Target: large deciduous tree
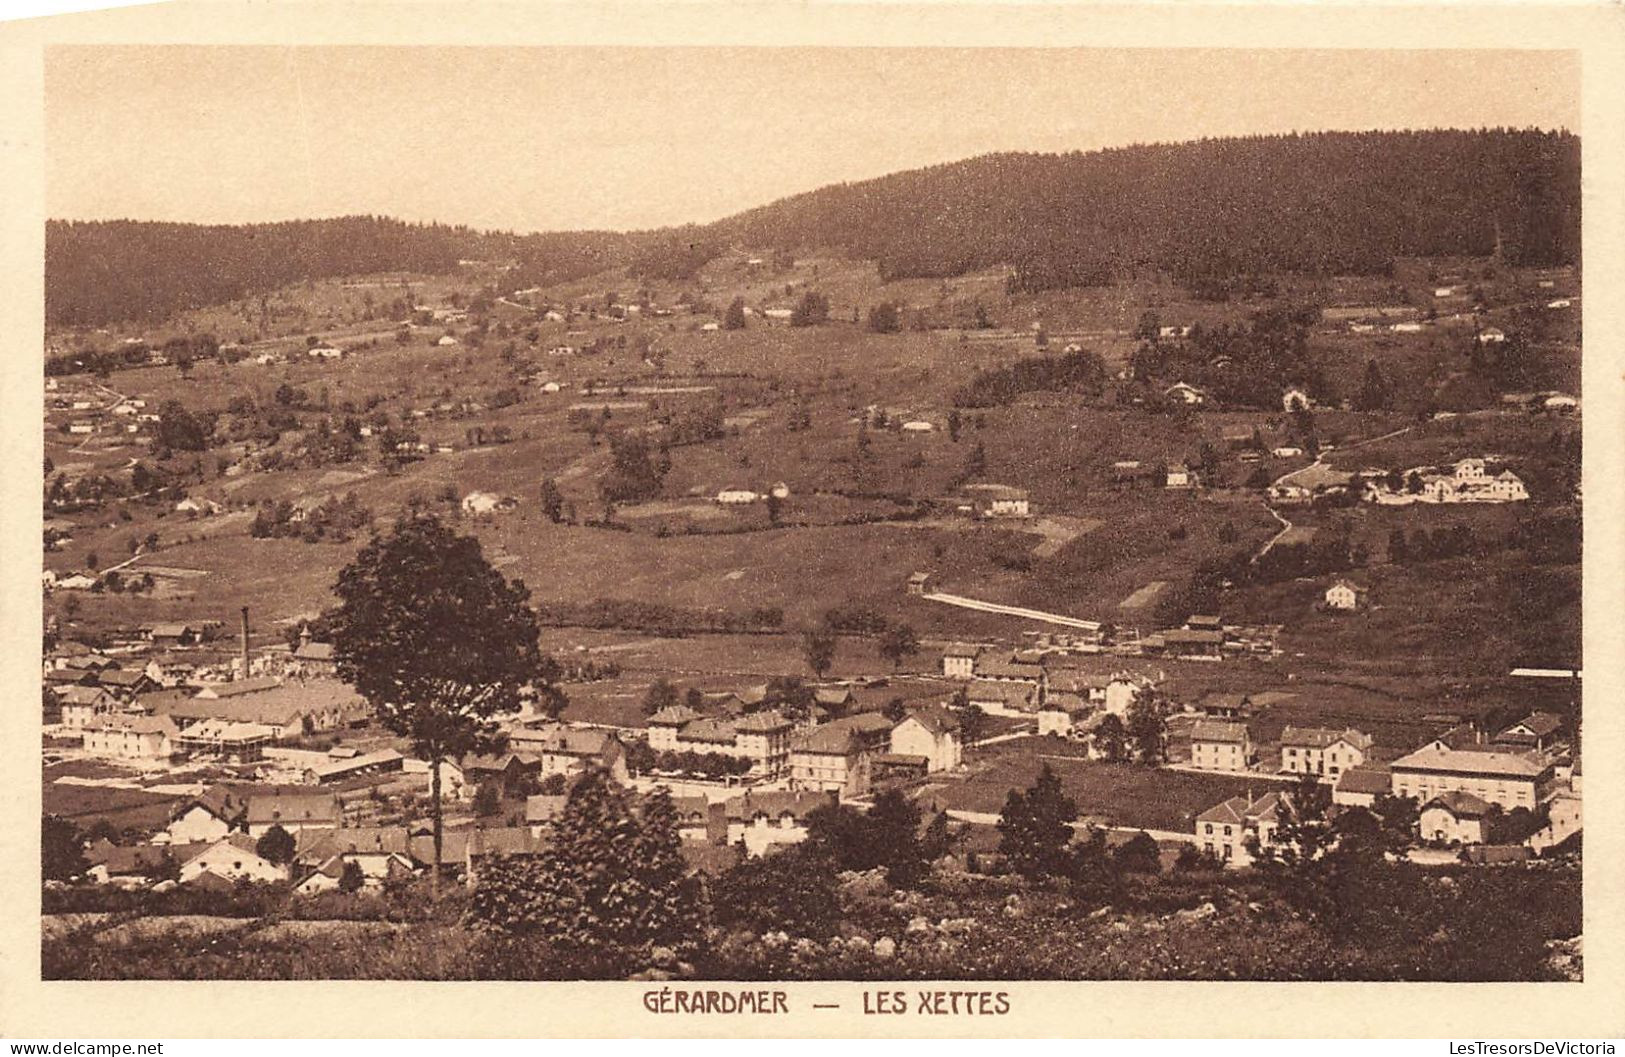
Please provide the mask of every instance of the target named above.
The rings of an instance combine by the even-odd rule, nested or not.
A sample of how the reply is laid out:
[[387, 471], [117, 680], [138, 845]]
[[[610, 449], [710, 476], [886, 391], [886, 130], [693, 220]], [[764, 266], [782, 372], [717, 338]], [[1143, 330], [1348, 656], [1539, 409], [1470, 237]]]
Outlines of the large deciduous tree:
[[386, 728], [409, 739], [414, 752], [430, 764], [435, 878], [439, 876], [442, 853], [441, 765], [445, 760], [493, 749], [500, 741], [495, 717], [519, 711], [529, 698], [542, 710], [556, 713], [564, 701], [555, 687], [558, 665], [539, 651], [537, 622], [524, 583], [506, 579], [486, 561], [477, 538], [458, 536], [431, 514], [415, 513], [403, 518], [388, 535], [374, 537], [339, 575], [334, 591], [342, 601], [332, 616], [332, 639], [338, 674], [357, 688]]

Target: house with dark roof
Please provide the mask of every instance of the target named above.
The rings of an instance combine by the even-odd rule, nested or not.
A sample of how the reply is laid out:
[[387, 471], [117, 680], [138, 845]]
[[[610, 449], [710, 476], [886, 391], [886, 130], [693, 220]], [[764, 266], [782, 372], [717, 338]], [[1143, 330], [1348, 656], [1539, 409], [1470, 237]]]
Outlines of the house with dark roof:
[[1260, 847], [1268, 847], [1272, 844], [1285, 812], [1290, 809], [1289, 793], [1273, 791], [1255, 800], [1242, 796], [1233, 797], [1197, 815], [1194, 831], [1203, 850], [1228, 866], [1245, 866], [1253, 863], [1253, 856], [1248, 847], [1249, 838], [1255, 839]]
[[85, 874], [86, 879], [99, 884], [107, 884], [125, 888], [145, 887], [164, 872], [174, 860], [177, 849], [173, 846], [154, 844], [116, 845], [104, 838], [89, 845], [85, 850], [85, 861], [89, 864]]
[[1213, 660], [1221, 658], [1225, 635], [1222, 630], [1177, 628], [1163, 631], [1160, 636], [1163, 651], [1170, 655], [1190, 659], [1204, 659]]
[[97, 684], [124, 700], [133, 699], [136, 695], [158, 689], [158, 683], [143, 670], [137, 669], [108, 668], [100, 672], [97, 679]]
[[1254, 760], [1254, 751], [1246, 724], [1203, 719], [1194, 723], [1190, 730], [1191, 766], [1207, 770], [1238, 772], [1246, 770]]
[[888, 750], [892, 723], [877, 713], [860, 713], [797, 733], [791, 740], [789, 758], [791, 789], [838, 793], [843, 796], [858, 796], [868, 791], [871, 782], [870, 759]]
[[1346, 806], [1372, 807], [1378, 798], [1390, 794], [1392, 781], [1391, 772], [1386, 766], [1362, 765], [1347, 769], [1338, 777], [1333, 789], [1332, 800], [1334, 804]]
[[942, 673], [946, 678], [961, 679], [973, 679], [976, 656], [980, 652], [978, 647], [961, 643], [955, 643], [949, 645], [944, 651], [941, 663]]
[[120, 710], [120, 704], [114, 696], [100, 686], [70, 684], [53, 688], [61, 708], [60, 721], [62, 726], [70, 730], [83, 730], [97, 723]]
[[501, 753], [467, 755], [457, 760], [442, 761], [441, 774], [443, 792], [463, 798], [472, 798], [482, 786], [493, 786], [503, 798], [518, 797], [542, 775], [541, 759], [533, 754], [509, 751]]
[[410, 836], [405, 826], [391, 827], [366, 827], [303, 831], [297, 836], [294, 863], [295, 893], [308, 895], [337, 889], [348, 865], [353, 863], [361, 876], [363, 890], [376, 890], [391, 882], [409, 878], [417, 872], [417, 865], [410, 856]]
[[[480, 863], [491, 857], [533, 857], [543, 852], [549, 844], [546, 834], [536, 835], [526, 826], [511, 827], [473, 827], [446, 829], [442, 836], [442, 871], [455, 874], [460, 873], [469, 886], [476, 884]], [[410, 856], [416, 862], [428, 867], [434, 863], [433, 836], [429, 833], [413, 833], [409, 840]]]
[[924, 758], [926, 772], [933, 772], [957, 769], [961, 765], [963, 749], [958, 718], [952, 713], [940, 707], [933, 706], [912, 711], [889, 732], [890, 753]]
[[1024, 682], [1006, 682], [976, 679], [966, 688], [968, 702], [989, 711], [1008, 711], [1031, 712], [1041, 706], [1036, 684]]
[[338, 797], [331, 793], [277, 793], [273, 794], [251, 794], [247, 796], [246, 823], [248, 836], [256, 840], [275, 825], [292, 834], [307, 829], [336, 829], [342, 822], [342, 811]]
[[1491, 804], [1470, 793], [1453, 790], [1440, 794], [1422, 806], [1419, 818], [1419, 831], [1424, 840], [1463, 845], [1484, 843], [1487, 836], [1487, 821], [1492, 812]]
[[658, 752], [717, 753], [750, 761], [754, 775], [771, 778], [780, 776], [788, 765], [790, 737], [795, 725], [776, 710], [753, 711], [734, 718], [706, 717], [683, 704], [662, 709], [648, 720], [648, 740], [650, 747]]
[[1525, 749], [1544, 750], [1561, 736], [1564, 728], [1563, 718], [1555, 713], [1536, 711], [1496, 735], [1494, 743]]
[[798, 843], [807, 837], [806, 817], [820, 808], [837, 803], [837, 796], [831, 792], [795, 791], [761, 792], [747, 791], [745, 795], [725, 801], [724, 808], [727, 825], [727, 844], [744, 844], [748, 856], [759, 856], [779, 845]]
[[1298, 727], [1287, 725], [1280, 736], [1282, 772], [1323, 776], [1334, 780], [1347, 769], [1359, 766], [1366, 761], [1373, 743], [1371, 736], [1352, 728], [1340, 731], [1324, 728]]
[[628, 779], [625, 748], [614, 732], [600, 729], [572, 727], [562, 723], [552, 723], [543, 726], [519, 728], [509, 732], [509, 750], [539, 761], [541, 778], [553, 774], [575, 775], [590, 767], [602, 768], [616, 781], [624, 784]]
[[172, 813], [165, 831], [171, 844], [180, 844], [216, 841], [235, 831], [247, 831], [247, 799], [225, 786], [209, 786], [200, 794], [182, 802]]

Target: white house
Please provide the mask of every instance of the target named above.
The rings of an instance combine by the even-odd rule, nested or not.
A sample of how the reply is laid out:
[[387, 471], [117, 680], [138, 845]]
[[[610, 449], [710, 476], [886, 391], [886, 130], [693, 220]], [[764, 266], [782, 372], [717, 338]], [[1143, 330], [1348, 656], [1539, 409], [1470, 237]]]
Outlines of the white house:
[[255, 840], [239, 832], [216, 842], [180, 865], [180, 882], [191, 883], [207, 872], [232, 882], [244, 879], [254, 882], [274, 882], [286, 879], [286, 870], [260, 856], [255, 849]]
[[437, 340], [436, 345], [443, 347], [455, 346], [459, 343], [457, 339], [450, 335], [445, 335]]
[[1169, 386], [1162, 392], [1166, 398], [1192, 406], [1202, 406], [1206, 401], [1206, 393], [1201, 389], [1180, 381]]
[[1299, 457], [1303, 455], [1303, 451], [1300, 447], [1292, 446], [1278, 446], [1272, 450], [1271, 454], [1277, 458], [1288, 458]]
[[1301, 728], [1287, 725], [1280, 736], [1282, 772], [1317, 775], [1336, 780], [1347, 770], [1365, 764], [1373, 742], [1369, 735], [1354, 729], [1339, 731], [1323, 728]]
[[1491, 811], [1490, 805], [1482, 799], [1469, 793], [1450, 791], [1437, 796], [1422, 807], [1419, 818], [1419, 831], [1423, 839], [1451, 844], [1480, 844], [1486, 841], [1486, 820]]
[[959, 643], [950, 645], [944, 652], [942, 660], [942, 671], [944, 676], [948, 678], [969, 680], [975, 676], [975, 660], [979, 651], [977, 647]]
[[833, 798], [825, 793], [811, 791], [793, 792], [772, 791], [768, 792], [749, 792], [726, 802], [727, 844], [743, 844], [747, 855], [760, 856], [776, 845], [799, 843], [807, 838], [805, 819], [808, 814], [832, 803]]
[[246, 801], [224, 787], [214, 786], [188, 801], [173, 814], [165, 830], [171, 844], [176, 845], [219, 841], [246, 826]]
[[1245, 771], [1252, 760], [1253, 752], [1248, 729], [1244, 724], [1200, 719], [1192, 726], [1190, 736], [1192, 766], [1200, 769], [1222, 771]]
[[963, 750], [958, 720], [950, 713], [940, 708], [926, 708], [912, 712], [893, 728], [890, 735], [890, 752], [895, 755], [921, 756], [927, 760], [927, 772], [933, 772], [957, 769], [961, 764]]
[[1347, 579], [1339, 579], [1325, 591], [1325, 602], [1328, 608], [1345, 611], [1351, 611], [1361, 608], [1365, 605], [1367, 594], [1366, 588]]
[[1478, 336], [1478, 341], [1483, 344], [1498, 343], [1502, 343], [1506, 341], [1506, 333], [1498, 328], [1487, 328], [1479, 332]]
[[90, 754], [113, 758], [154, 760], [167, 759], [175, 754], [177, 729], [173, 721], [168, 716], [120, 715], [109, 715], [94, 721], [83, 728], [83, 750]]
[[466, 516], [484, 516], [512, 509], [516, 504], [512, 498], [486, 492], [476, 491], [470, 493], [461, 500], [461, 512]]
[[1529, 500], [1529, 494], [1522, 480], [1509, 470], [1504, 470], [1489, 481], [1488, 488], [1490, 496], [1499, 501], [1512, 502]]
[[721, 504], [747, 504], [755, 502], [759, 497], [755, 491], [741, 488], [725, 488], [717, 494], [716, 501]]
[[1194, 481], [1194, 475], [1185, 464], [1176, 463], [1168, 465], [1165, 481], [1165, 487], [1169, 489], [1180, 489], [1193, 487]]
[[1204, 852], [1215, 857], [1227, 867], [1239, 867], [1248, 865], [1254, 860], [1247, 843], [1250, 836], [1262, 847], [1270, 847], [1283, 815], [1290, 807], [1290, 800], [1285, 792], [1271, 792], [1255, 800], [1240, 796], [1231, 798], [1197, 816], [1195, 824], [1195, 834]]
[[931, 422], [923, 420], [911, 420], [904, 423], [901, 428], [903, 432], [913, 434], [924, 434], [933, 432], [935, 428]]

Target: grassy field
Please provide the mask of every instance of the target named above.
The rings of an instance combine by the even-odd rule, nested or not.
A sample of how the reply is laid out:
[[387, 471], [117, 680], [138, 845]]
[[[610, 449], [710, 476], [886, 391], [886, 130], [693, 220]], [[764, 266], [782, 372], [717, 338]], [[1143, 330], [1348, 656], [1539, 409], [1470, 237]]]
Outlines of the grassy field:
[[[986, 764], [965, 780], [934, 787], [924, 796], [947, 808], [994, 814], [1000, 813], [1010, 790], [1029, 788], [1045, 763], [1056, 773], [1083, 818], [1103, 824], [1188, 832], [1197, 814], [1232, 796], [1244, 794], [1250, 786], [1246, 779], [1085, 761], [1058, 754], [1067, 752], [1063, 742], [1055, 754], [1048, 754], [1050, 739], [1034, 738], [1002, 743], [984, 759]], [[1251, 783], [1256, 796], [1264, 791], [1262, 782]]]

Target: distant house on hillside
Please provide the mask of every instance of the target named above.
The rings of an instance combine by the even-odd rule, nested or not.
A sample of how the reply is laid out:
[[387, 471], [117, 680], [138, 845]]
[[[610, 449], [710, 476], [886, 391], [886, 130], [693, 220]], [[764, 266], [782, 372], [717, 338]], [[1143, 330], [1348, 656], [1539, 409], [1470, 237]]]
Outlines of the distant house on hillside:
[[517, 505], [517, 500], [512, 497], [502, 496], [493, 493], [476, 491], [470, 493], [461, 500], [461, 512], [466, 516], [479, 517], [514, 509]]
[[1195, 483], [1195, 475], [1184, 463], [1173, 463], [1168, 466], [1165, 477], [1165, 489], [1184, 489], [1193, 487]]
[[1203, 406], [1207, 400], [1207, 395], [1204, 390], [1181, 381], [1173, 384], [1164, 389], [1163, 394], [1165, 398], [1191, 406]]
[[1351, 611], [1365, 607], [1368, 592], [1365, 587], [1347, 579], [1339, 579], [1330, 586], [1325, 593], [1325, 603], [1328, 608], [1343, 611]]
[[968, 680], [974, 677], [975, 660], [979, 652], [977, 647], [960, 643], [953, 643], [945, 649], [942, 660], [942, 673], [947, 678]]
[[759, 497], [755, 491], [742, 488], [725, 488], [718, 492], [716, 499], [719, 504], [738, 505], [754, 503]]

